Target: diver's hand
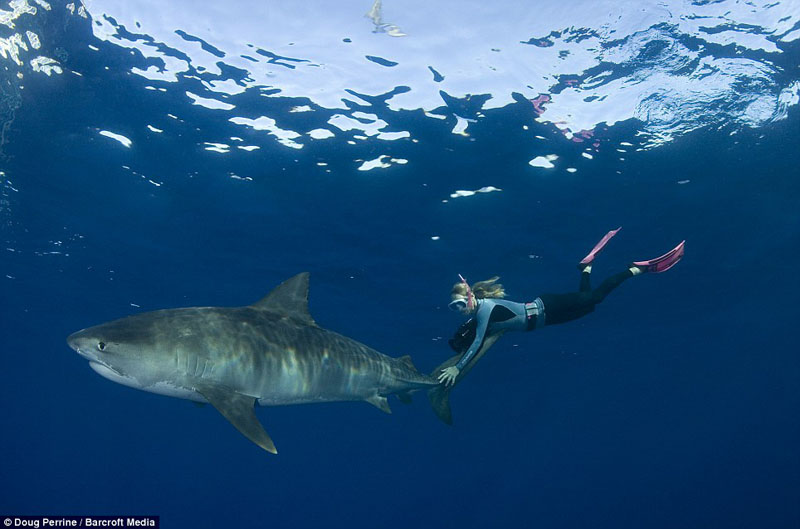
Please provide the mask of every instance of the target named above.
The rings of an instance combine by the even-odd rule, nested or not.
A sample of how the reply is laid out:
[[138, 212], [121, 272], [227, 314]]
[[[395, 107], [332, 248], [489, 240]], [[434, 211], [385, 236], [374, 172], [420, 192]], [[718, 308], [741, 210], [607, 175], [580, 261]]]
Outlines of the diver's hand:
[[445, 369], [443, 369], [438, 378], [439, 382], [444, 384], [445, 386], [449, 386], [454, 384], [455, 380], [460, 372], [459, 368], [452, 366]]

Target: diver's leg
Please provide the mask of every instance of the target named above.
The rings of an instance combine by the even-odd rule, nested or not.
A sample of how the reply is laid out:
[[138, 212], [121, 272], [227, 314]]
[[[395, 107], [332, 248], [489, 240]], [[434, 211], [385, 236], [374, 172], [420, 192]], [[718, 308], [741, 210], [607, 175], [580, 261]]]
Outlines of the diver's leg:
[[591, 293], [592, 302], [595, 304], [602, 302], [609, 293], [615, 289], [626, 280], [641, 273], [640, 269], [632, 265], [630, 268], [622, 272], [616, 274], [603, 281], [600, 286], [593, 290]]
[[660, 257], [644, 261], [639, 261], [632, 263], [630, 267], [626, 270], [608, 278], [596, 289], [592, 291], [592, 299], [595, 304], [602, 302], [608, 294], [629, 278], [644, 273], [659, 273], [668, 270], [681, 260], [684, 254], [684, 240], [673, 249]]
[[596, 304], [601, 303], [607, 295], [628, 279], [643, 273], [658, 273], [666, 271], [672, 267], [683, 257], [684, 249], [683, 241], [667, 254], [651, 260], [634, 262], [629, 268], [604, 280], [598, 288], [590, 291], [590, 282], [591, 262], [596, 254], [618, 230], [613, 230], [607, 234], [584, 260], [589, 259], [589, 262], [579, 265], [581, 272], [581, 279], [578, 292], [563, 294], [544, 294], [540, 296], [545, 308], [545, 325], [558, 324], [577, 319], [593, 311]]
[[[603, 301], [606, 296], [623, 282], [629, 278], [642, 273], [637, 267], [633, 266], [628, 269], [612, 276], [603, 281], [599, 287], [591, 291], [588, 287], [590, 273], [582, 273], [581, 284], [581, 291], [563, 294], [542, 294], [540, 297], [544, 305], [545, 317], [545, 325], [549, 325], [562, 323], [580, 318], [594, 311], [595, 305]], [[584, 291], [584, 282], [586, 287]]]

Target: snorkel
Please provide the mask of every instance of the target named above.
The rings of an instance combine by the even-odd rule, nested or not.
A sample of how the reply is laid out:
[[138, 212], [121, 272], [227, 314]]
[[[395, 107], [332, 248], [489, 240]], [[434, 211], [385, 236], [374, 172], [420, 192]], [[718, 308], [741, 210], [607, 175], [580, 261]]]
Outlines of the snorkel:
[[[465, 297], [459, 292], [453, 292], [454, 299], [448, 304], [448, 308], [456, 312], [462, 312], [471, 313], [476, 306], [476, 299], [469, 285], [465, 279], [460, 273], [458, 275], [466, 293]], [[454, 291], [457, 289], [454, 285]]]
[[466, 290], [467, 296], [467, 308], [470, 312], [474, 309], [475, 303], [475, 298], [473, 293], [469, 285], [464, 277], [459, 273], [458, 275], [460, 279]]

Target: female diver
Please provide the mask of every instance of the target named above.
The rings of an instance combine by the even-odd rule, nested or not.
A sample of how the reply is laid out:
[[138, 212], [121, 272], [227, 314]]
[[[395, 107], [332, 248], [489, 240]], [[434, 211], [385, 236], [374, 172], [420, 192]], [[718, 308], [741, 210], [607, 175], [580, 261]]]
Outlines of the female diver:
[[505, 295], [502, 285], [496, 283], [498, 276], [470, 286], [464, 278], [453, 286], [449, 308], [474, 317], [460, 327], [450, 345], [462, 355], [455, 364], [441, 369], [438, 379], [446, 387], [452, 386], [464, 370], [480, 351], [481, 355], [500, 335], [509, 330], [526, 331], [573, 320], [589, 314], [613, 290], [628, 278], [644, 273], [658, 273], [666, 271], [676, 264], [684, 255], [684, 241], [662, 256], [650, 260], [633, 262], [627, 269], [610, 277], [594, 290], [590, 285], [590, 273], [595, 256], [621, 228], [608, 232], [580, 262], [581, 277], [578, 292], [562, 294], [543, 294], [530, 303], [521, 303], [502, 299]]

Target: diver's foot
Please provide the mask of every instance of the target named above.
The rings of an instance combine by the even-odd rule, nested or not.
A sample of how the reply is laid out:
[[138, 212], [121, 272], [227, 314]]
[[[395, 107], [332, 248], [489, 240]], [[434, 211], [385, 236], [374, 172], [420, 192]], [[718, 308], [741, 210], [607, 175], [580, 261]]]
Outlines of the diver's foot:
[[660, 257], [644, 261], [633, 262], [631, 266], [640, 269], [642, 273], [660, 273], [668, 270], [680, 261], [684, 254], [684, 245], [685, 241], [681, 241], [676, 247]]
[[589, 265], [592, 263], [595, 257], [604, 247], [612, 237], [616, 235], [621, 228], [621, 227], [614, 230], [609, 231], [594, 247], [578, 264], [578, 269], [582, 271]]

